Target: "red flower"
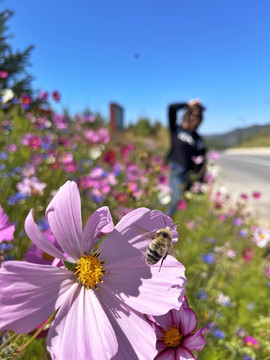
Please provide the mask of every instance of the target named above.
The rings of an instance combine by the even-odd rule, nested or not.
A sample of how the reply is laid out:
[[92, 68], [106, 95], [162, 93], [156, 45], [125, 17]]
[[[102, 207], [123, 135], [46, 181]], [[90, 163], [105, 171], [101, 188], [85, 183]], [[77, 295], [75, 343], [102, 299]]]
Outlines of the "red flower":
[[253, 258], [254, 256], [254, 252], [252, 248], [244, 248], [242, 252], [242, 256], [244, 261], [246, 262], [250, 262]]
[[57, 102], [59, 102], [61, 98], [61, 96], [59, 92], [57, 91], [53, 91], [52, 94], [53, 99]]
[[116, 161], [116, 155], [115, 151], [111, 150], [107, 152], [104, 157], [104, 161], [109, 164], [112, 165], [114, 165]]

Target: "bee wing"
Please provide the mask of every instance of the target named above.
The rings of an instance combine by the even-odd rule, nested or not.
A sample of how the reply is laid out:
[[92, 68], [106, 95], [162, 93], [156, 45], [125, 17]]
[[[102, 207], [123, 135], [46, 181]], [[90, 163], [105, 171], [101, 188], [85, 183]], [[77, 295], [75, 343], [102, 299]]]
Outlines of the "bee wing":
[[145, 237], [147, 239], [152, 240], [154, 237], [155, 233], [142, 228], [141, 227], [137, 225], [133, 225], [139, 233]]
[[174, 248], [172, 243], [168, 250], [168, 254], [176, 258], [177, 258], [177, 254], [175, 249]]

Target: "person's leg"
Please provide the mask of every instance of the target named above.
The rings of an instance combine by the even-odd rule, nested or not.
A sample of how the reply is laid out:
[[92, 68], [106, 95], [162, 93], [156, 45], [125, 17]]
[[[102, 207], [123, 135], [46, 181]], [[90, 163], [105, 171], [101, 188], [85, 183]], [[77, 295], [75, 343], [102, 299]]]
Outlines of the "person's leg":
[[178, 164], [174, 163], [170, 163], [170, 183], [172, 200], [171, 201], [171, 205], [167, 213], [168, 216], [172, 216], [176, 211], [178, 202], [182, 194], [182, 186], [185, 180], [185, 178], [184, 173], [185, 175], [184, 167]]

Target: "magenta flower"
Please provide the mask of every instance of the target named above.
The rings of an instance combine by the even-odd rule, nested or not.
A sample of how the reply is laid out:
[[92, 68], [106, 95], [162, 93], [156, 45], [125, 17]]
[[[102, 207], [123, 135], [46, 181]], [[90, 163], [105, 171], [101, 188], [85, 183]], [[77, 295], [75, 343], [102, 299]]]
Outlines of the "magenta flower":
[[159, 354], [155, 358], [155, 360], [188, 360], [195, 359], [191, 351], [200, 351], [204, 348], [206, 341], [202, 335], [208, 330], [208, 327], [200, 328], [194, 333], [197, 323], [197, 318], [193, 310], [189, 308], [186, 300], [184, 300], [183, 304], [179, 310], [170, 310], [166, 315], [151, 317], [153, 316], [147, 316], [156, 332], [157, 340], [156, 346]]
[[4, 79], [8, 77], [8, 72], [4, 70], [0, 70], [0, 78], [3, 79]]
[[48, 98], [48, 92], [44, 91], [42, 91], [39, 93], [39, 97], [41, 100], [45, 100], [45, 102]]
[[244, 342], [246, 346], [251, 347], [258, 349], [259, 348], [259, 344], [257, 340], [252, 336], [251, 335], [248, 335], [244, 338]]
[[261, 193], [257, 191], [253, 191], [252, 194], [253, 198], [257, 200], [260, 199], [261, 195]]
[[[82, 231], [81, 203], [78, 189], [76, 183], [68, 181], [56, 194], [46, 209], [46, 215], [49, 226], [62, 250], [58, 250], [43, 234], [34, 221], [32, 209], [25, 220], [25, 230], [32, 241], [46, 253], [65, 262], [69, 268], [63, 268], [17, 261], [4, 262], [0, 271], [0, 330], [10, 329], [18, 333], [26, 333], [34, 329], [58, 309], [57, 313], [48, 333], [47, 347], [53, 359], [91, 359], [108, 360], [112, 358], [119, 359], [138, 359], [152, 360], [156, 354], [154, 330], [140, 313], [160, 315], [181, 305], [187, 281], [184, 275], [184, 266], [171, 256], [167, 256], [159, 272], [159, 263], [150, 267], [146, 265], [144, 257], [149, 242], [137, 229], [136, 225], [149, 231], [157, 231], [164, 223], [172, 229], [173, 241], [177, 241], [177, 233], [170, 218], [158, 211], [140, 208], [130, 212], [114, 227], [108, 207], [103, 207], [92, 213]], [[107, 233], [97, 252], [93, 252], [96, 240]]]
[[243, 200], [248, 201], [249, 199], [248, 195], [246, 193], [242, 193], [240, 196]]
[[31, 99], [30, 95], [26, 94], [24, 94], [21, 96], [21, 100], [20, 98], [23, 107], [28, 108], [28, 106], [32, 103], [32, 99]]
[[183, 211], [186, 210], [187, 206], [187, 202], [184, 200], [179, 200], [178, 205], [177, 203], [177, 207], [178, 209]]
[[[55, 258], [52, 256], [41, 250], [37, 245], [33, 244], [32, 244], [27, 252], [24, 257], [25, 261], [33, 263], [50, 265], [54, 262]], [[56, 240], [55, 237], [50, 229], [46, 229], [43, 234], [46, 238], [56, 247], [61, 251], [61, 249]]]
[[242, 252], [242, 256], [244, 261], [246, 262], [250, 262], [254, 257], [255, 256], [254, 252], [252, 248], [246, 247], [248, 248], [244, 248]]
[[4, 211], [0, 204], [0, 243], [3, 241], [9, 241], [13, 240], [13, 236], [15, 229], [15, 225], [9, 222], [9, 218], [8, 217], [4, 212]]
[[65, 172], [75, 173], [77, 170], [77, 163], [74, 161], [70, 161], [72, 162], [64, 163], [63, 162], [62, 167]]

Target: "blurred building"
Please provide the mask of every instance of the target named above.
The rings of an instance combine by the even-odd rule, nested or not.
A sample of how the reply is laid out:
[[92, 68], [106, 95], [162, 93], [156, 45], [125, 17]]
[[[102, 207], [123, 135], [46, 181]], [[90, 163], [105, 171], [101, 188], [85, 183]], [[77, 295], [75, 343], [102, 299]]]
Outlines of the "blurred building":
[[124, 108], [119, 105], [115, 103], [110, 103], [110, 127], [111, 133], [116, 132], [114, 131], [122, 130], [124, 126]]

